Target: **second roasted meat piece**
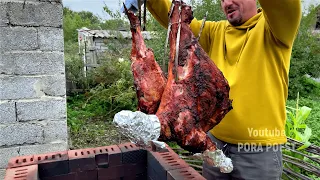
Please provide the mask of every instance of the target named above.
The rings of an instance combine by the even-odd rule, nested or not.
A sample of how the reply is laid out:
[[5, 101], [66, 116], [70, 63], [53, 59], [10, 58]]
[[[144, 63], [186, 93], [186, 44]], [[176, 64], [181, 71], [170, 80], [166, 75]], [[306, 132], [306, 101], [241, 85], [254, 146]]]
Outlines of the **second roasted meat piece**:
[[[156, 114], [160, 120], [161, 124], [161, 133], [160, 140], [167, 141], [175, 141], [183, 148], [191, 152], [202, 152], [206, 150], [215, 150], [216, 147], [211, 140], [205, 133], [218, 124], [228, 112], [232, 109], [231, 100], [229, 100], [229, 85], [222, 72], [217, 67], [201, 47], [191, 31], [189, 25], [193, 17], [191, 7], [180, 1], [173, 1], [174, 8], [170, 20], [172, 24], [170, 35], [170, 56], [168, 74], [168, 79], [161, 101], [159, 108]], [[177, 36], [179, 27], [179, 19], [180, 17], [179, 8], [181, 4], [181, 29], [179, 45], [177, 68], [175, 66]], [[175, 73], [177, 73], [177, 80], [176, 78]]]
[[130, 58], [132, 62], [131, 67], [133, 73], [134, 79], [134, 83], [136, 90], [138, 101], [138, 110], [147, 114], [155, 114], [159, 106], [163, 91], [166, 83], [166, 79], [163, 72], [158, 64], [155, 60], [154, 55], [152, 49], [146, 47], [145, 43], [142, 36], [140, 24], [138, 18], [130, 11], [126, 10], [126, 13], [129, 19], [131, 25], [132, 39], [132, 45], [131, 56]]

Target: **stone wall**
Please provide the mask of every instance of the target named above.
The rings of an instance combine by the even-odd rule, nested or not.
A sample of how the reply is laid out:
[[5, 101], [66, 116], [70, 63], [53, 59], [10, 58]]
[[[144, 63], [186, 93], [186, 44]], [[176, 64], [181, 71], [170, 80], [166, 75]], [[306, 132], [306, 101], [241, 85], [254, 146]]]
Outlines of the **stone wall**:
[[1, 0], [0, 3], [0, 169], [6, 167], [8, 159], [14, 156], [34, 154], [64, 150], [68, 149], [67, 143], [66, 100], [65, 74], [64, 55], [63, 32], [62, 26], [63, 20], [63, 8], [61, 0], [23, 0]]

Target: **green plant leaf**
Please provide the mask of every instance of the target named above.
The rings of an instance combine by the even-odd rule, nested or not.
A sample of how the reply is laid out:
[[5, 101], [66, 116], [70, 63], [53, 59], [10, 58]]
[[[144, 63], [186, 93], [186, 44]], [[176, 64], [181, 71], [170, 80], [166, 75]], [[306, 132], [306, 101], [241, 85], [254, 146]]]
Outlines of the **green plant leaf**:
[[308, 141], [304, 143], [305, 144], [301, 146], [296, 150], [300, 150], [299, 151], [307, 148], [312, 144]]
[[297, 120], [298, 124], [300, 124], [304, 123], [304, 122], [307, 118], [309, 115], [311, 111], [311, 108], [304, 106], [300, 108], [298, 114]]
[[309, 140], [312, 134], [312, 129], [307, 126], [305, 129], [304, 134], [304, 140], [305, 142]]

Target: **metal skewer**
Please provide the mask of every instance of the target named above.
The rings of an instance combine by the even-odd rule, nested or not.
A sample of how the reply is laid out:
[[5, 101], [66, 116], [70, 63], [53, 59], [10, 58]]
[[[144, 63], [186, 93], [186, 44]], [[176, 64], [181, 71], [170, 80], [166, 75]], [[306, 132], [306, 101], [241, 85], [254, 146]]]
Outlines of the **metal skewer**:
[[180, 37], [181, 27], [181, 7], [182, 3], [181, 5], [181, 0], [180, 0], [179, 11], [179, 15], [178, 30], [177, 34], [176, 47], [175, 62], [174, 61], [175, 65], [174, 63], [175, 66], [174, 67], [175, 82], [179, 81], [178, 80], [178, 64], [179, 48]]
[[204, 18], [202, 22], [202, 24], [200, 28], [199, 35], [198, 33], [197, 41], [199, 41], [200, 37], [201, 34], [206, 20], [208, 13], [208, 11], [207, 11]]
[[165, 49], [164, 56], [162, 62], [162, 69], [165, 75], [167, 73], [166, 64], [167, 53], [167, 49], [169, 38], [169, 37], [171, 30], [172, 23], [171, 22], [171, 18], [174, 6], [173, 3], [171, 5], [169, 14], [168, 19], [168, 27], [166, 40], [165, 44], [165, 48], [164, 51]]
[[144, 19], [143, 17], [144, 21], [143, 31], [146, 31], [146, 8], [147, 4], [146, 6], [147, 0], [144, 0]]

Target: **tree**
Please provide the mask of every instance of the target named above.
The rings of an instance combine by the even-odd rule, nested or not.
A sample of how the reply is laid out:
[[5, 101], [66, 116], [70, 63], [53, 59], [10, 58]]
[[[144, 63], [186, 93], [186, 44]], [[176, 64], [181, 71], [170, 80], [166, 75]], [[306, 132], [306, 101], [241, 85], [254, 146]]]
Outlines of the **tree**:
[[100, 21], [98, 17], [94, 15], [90, 12], [84, 11], [79, 12], [75, 12], [70, 9], [66, 7], [64, 7], [63, 12], [64, 20], [63, 18], [64, 29], [63, 27], [64, 33], [64, 38], [65, 42], [71, 41], [73, 42], [77, 42], [77, 36], [78, 38], [77, 29], [84, 27], [86, 27], [90, 29], [92, 28], [93, 29], [98, 28], [101, 22]]
[[316, 36], [312, 32], [315, 26], [317, 18], [317, 11], [320, 10], [320, 6], [316, 7], [311, 6], [308, 14], [302, 17], [300, 28], [293, 46], [291, 61], [289, 77], [289, 98], [296, 98], [297, 92], [300, 92], [300, 95], [305, 97], [308, 96], [320, 95], [320, 85], [307, 77], [305, 75], [309, 75], [314, 78], [320, 77], [320, 45], [319, 41]]

